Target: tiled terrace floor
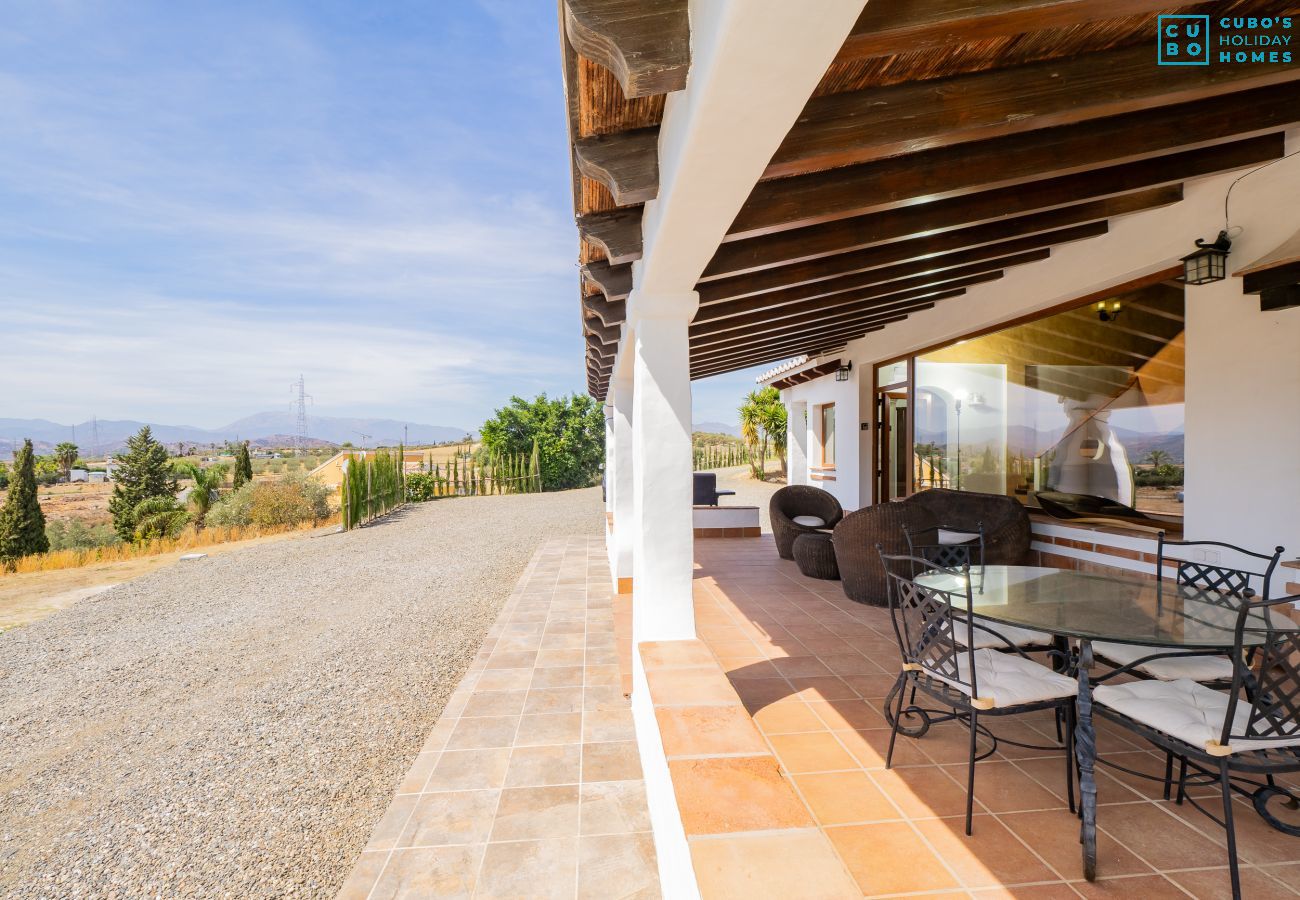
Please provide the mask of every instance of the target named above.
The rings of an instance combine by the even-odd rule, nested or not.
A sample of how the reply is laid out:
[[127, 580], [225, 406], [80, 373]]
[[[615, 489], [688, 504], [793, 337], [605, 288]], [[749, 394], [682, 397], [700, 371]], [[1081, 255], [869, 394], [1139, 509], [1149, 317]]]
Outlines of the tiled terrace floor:
[[[815, 821], [862, 894], [997, 897], [1225, 897], [1229, 895], [1223, 832], [1193, 809], [1159, 800], [1160, 786], [1113, 771], [1099, 770], [1099, 881], [1082, 881], [1077, 821], [1066, 807], [1063, 755], [1007, 746], [977, 767], [974, 836], [964, 836], [966, 732], [954, 723], [938, 725], [918, 741], [900, 737], [892, 771], [883, 767], [889, 731], [880, 710], [897, 671], [898, 654], [886, 610], [856, 605], [844, 597], [838, 583], [803, 578], [792, 563], [780, 560], [769, 536], [758, 539], [696, 541], [696, 610], [699, 636], [726, 672], [767, 746], [750, 752], [771, 752], [807, 813], [780, 809], [774, 831], [752, 830], [725, 840], [729, 860], [743, 859], [761, 885], [767, 872], [778, 882], [784, 870], [801, 865], [790, 853], [803, 838], [797, 824]], [[1246, 898], [1300, 896], [1300, 839], [1271, 830], [1242, 802], [1237, 819]], [[1104, 756], [1138, 770], [1163, 773], [1163, 760], [1105, 723], [1100, 723], [1099, 750]], [[1054, 740], [1053, 720], [1045, 713], [1028, 723], [994, 723], [998, 735], [1044, 745]], [[694, 800], [674, 772], [680, 806], [688, 817]], [[706, 897], [732, 893], [704, 884]], [[698, 872], [702, 847], [699, 841], [692, 843]]]
[[658, 897], [656, 861], [629, 702], [624, 697], [616, 655], [613, 601], [602, 540], [569, 538], [550, 541], [536, 553], [379, 824], [339, 898], [565, 898]]

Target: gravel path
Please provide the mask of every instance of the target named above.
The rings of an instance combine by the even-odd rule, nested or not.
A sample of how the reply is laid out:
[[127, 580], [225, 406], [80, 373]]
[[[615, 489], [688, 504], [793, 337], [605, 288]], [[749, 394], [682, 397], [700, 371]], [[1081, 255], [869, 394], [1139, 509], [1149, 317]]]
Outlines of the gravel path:
[[369, 529], [272, 543], [164, 569], [91, 598], [41, 621], [0, 636], [0, 897], [333, 897], [536, 546], [545, 537], [599, 533], [603, 524], [599, 489], [552, 494], [461, 499], [413, 506]]

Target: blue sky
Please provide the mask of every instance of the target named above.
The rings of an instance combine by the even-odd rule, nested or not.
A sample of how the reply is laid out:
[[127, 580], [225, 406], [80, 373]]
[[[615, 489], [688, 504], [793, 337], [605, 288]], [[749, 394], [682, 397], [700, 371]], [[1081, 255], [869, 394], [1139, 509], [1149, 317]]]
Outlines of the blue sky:
[[[90, 0], [18, 0], [0, 18], [0, 381], [0, 416], [82, 421], [93, 415], [210, 427], [288, 402], [288, 384], [302, 372], [321, 414], [372, 415], [473, 428], [511, 395], [586, 390], [577, 306], [576, 256], [554, 4], [525, 0], [342, 2], [103, 3]], [[733, 422], [740, 396], [754, 385], [751, 371], [697, 383], [695, 419]]]

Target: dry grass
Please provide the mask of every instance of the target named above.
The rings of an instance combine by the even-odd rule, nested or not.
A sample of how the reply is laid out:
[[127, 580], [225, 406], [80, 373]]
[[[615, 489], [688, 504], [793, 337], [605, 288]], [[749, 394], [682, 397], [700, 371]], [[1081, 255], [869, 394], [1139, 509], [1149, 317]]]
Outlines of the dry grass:
[[295, 526], [284, 526], [271, 528], [245, 527], [195, 529], [188, 527], [177, 538], [161, 538], [139, 543], [124, 543], [106, 547], [81, 550], [65, 550], [27, 556], [18, 560], [12, 572], [16, 574], [61, 570], [103, 563], [114, 563], [177, 552], [185, 552], [222, 544], [294, 532], [308, 531], [325, 525], [336, 524], [338, 520], [336, 516], [322, 522], [308, 522]]

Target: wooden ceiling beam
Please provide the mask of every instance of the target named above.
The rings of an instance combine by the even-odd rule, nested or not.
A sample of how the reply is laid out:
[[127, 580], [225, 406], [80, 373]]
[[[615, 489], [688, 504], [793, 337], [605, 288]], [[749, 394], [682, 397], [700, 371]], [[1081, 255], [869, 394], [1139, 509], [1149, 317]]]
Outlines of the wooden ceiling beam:
[[[1000, 257], [1103, 235], [1108, 232], [1108, 221], [1103, 220], [991, 243], [981, 243], [987, 232], [978, 225], [973, 229], [944, 232], [811, 261], [698, 284], [701, 309], [695, 321], [701, 321], [707, 307], [753, 296], [806, 290], [805, 296], [816, 296], [825, 284], [865, 272], [882, 275], [889, 273], [909, 274], [942, 270], [986, 259]], [[952, 250], [953, 243], [971, 239], [975, 245]]]
[[1300, 82], [1291, 82], [1205, 100], [930, 150], [834, 170], [758, 183], [729, 230], [729, 239], [751, 237], [993, 189], [1030, 185], [1046, 179], [1087, 181], [1126, 164], [1163, 166], [1166, 155], [1204, 148], [1289, 125], [1300, 119]]
[[599, 338], [603, 344], [616, 346], [621, 338], [621, 328], [617, 326], [605, 326], [600, 319], [593, 316], [584, 318], [583, 325], [585, 329]]
[[[1218, 170], [1221, 163], [1252, 164], [1280, 157], [1282, 141], [1253, 139], [1245, 148], [1194, 151], [1183, 159], [1170, 161], [1167, 169], [1142, 164], [1142, 171], [1125, 170], [1100, 177], [1049, 180], [1022, 188], [1001, 189], [740, 241], [722, 243], [705, 269], [702, 281], [749, 273], [896, 242], [920, 236], [932, 237], [932, 244], [949, 250], [1170, 205], [1182, 199], [1181, 179]], [[944, 239], [934, 234], [962, 230]]]
[[685, 87], [690, 63], [690, 32], [687, 0], [656, 0], [648, 3], [641, 0], [564, 0], [564, 28], [569, 41], [577, 52], [607, 68], [615, 76], [627, 99], [679, 91]]
[[1259, 66], [1159, 67], [1153, 64], [1150, 45], [1136, 46], [1014, 67], [828, 95], [811, 100], [766, 169], [765, 178], [783, 177], [867, 162], [913, 152], [1043, 129], [1199, 100], [1300, 78], [1300, 58], [1293, 65]]
[[583, 297], [584, 309], [601, 322], [605, 327], [612, 327], [622, 324], [626, 318], [626, 301], [609, 302], [599, 296]]
[[644, 203], [655, 198], [658, 193], [659, 177], [657, 145], [658, 128], [650, 128], [592, 137], [577, 140], [574, 145], [576, 164], [581, 174], [604, 185], [610, 192], [616, 204], [620, 207]]
[[610, 264], [629, 263], [642, 257], [642, 207], [631, 207], [609, 211], [578, 216], [576, 222], [580, 235], [585, 239], [601, 248]]
[[720, 345], [762, 338], [767, 335], [783, 332], [795, 333], [817, 325], [903, 304], [921, 302], [937, 294], [998, 280], [1002, 277], [1002, 271], [992, 271], [948, 281], [921, 286], [914, 289], [882, 296], [869, 294], [851, 297], [836, 305], [785, 317], [773, 317], [736, 325], [737, 320], [723, 320], [709, 325], [724, 326], [705, 332], [690, 332], [691, 348]]
[[904, 320], [908, 317], [908, 313], [900, 313], [883, 318], [855, 323], [836, 328], [825, 328], [790, 337], [783, 341], [758, 344], [745, 348], [737, 348], [736, 352], [693, 357], [691, 364], [693, 372], [712, 366], [731, 363], [740, 360], [749, 360], [759, 354], [773, 354], [766, 358], [783, 358], [799, 354], [813, 355], [822, 352], [819, 348], [855, 340], [871, 332], [882, 330], [889, 324]]
[[894, 55], [1010, 36], [1052, 28], [1065, 28], [1103, 19], [1124, 17], [1171, 9], [1170, 0], [967, 0], [910, 0], [890, 3], [873, 1], [867, 4], [837, 57], [838, 62]]
[[602, 260], [588, 263], [581, 268], [581, 273], [584, 280], [597, 286], [608, 301], [625, 300], [630, 294], [632, 287], [632, 268], [630, 264], [614, 265]]
[[[696, 379], [766, 364], [788, 359], [801, 354], [794, 354], [777, 350], [763, 349], [748, 357], [730, 361], [724, 361], [700, 367], [691, 366], [691, 379]], [[823, 355], [841, 350], [846, 342], [840, 341], [819, 349], [814, 355]]]
[[797, 328], [776, 329], [763, 333], [753, 333], [735, 334], [710, 341], [692, 342], [693, 358], [703, 358], [712, 355], [744, 352], [748, 348], [801, 339], [810, 334], [832, 331], [842, 328], [853, 328], [862, 323], [872, 323], [919, 310], [932, 308], [935, 304], [934, 298], [939, 291], [917, 299], [862, 307], [853, 312], [841, 311], [840, 315], [823, 319], [801, 322]]
[[692, 334], [721, 330], [818, 311], [848, 300], [846, 293], [856, 297], [877, 296], [964, 278], [969, 276], [1048, 259], [1050, 248], [1039, 248], [1021, 253], [982, 259], [950, 268], [912, 265], [893, 267], [830, 280], [781, 291], [775, 291], [699, 308], [691, 326]]

